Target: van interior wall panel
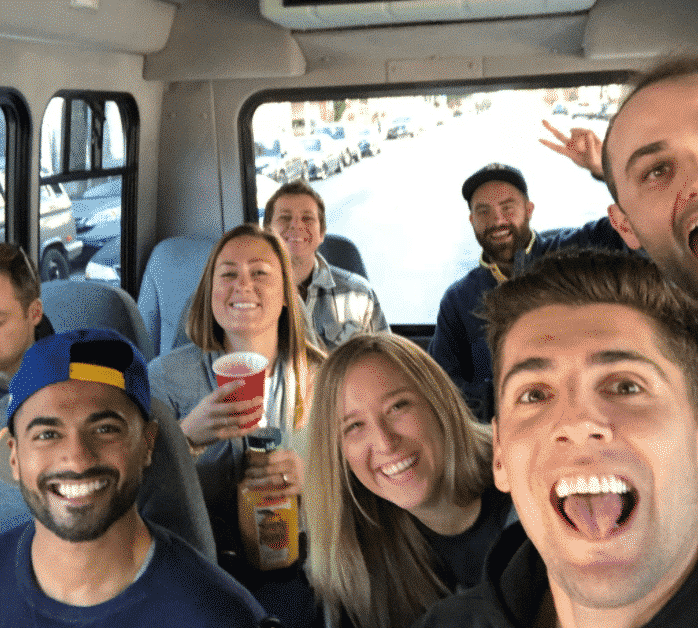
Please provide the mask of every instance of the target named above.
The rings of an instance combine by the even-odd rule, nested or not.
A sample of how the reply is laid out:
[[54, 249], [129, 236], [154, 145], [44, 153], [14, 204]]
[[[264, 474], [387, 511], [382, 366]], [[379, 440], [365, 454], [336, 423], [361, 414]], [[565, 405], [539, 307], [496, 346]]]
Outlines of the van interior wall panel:
[[215, 132], [216, 118], [213, 114], [211, 84], [208, 80], [171, 84], [164, 94], [162, 121], [160, 160], [160, 175], [158, 187], [158, 240], [171, 236], [183, 234], [216, 238], [222, 233], [222, 210], [220, 188], [221, 184], [218, 151], [218, 139]]
[[586, 56], [590, 58], [649, 57], [680, 51], [698, 46], [698, 2], [683, 0], [665, 0], [661, 2], [639, 2], [631, 0], [598, 0], [590, 14], [583, 45]]
[[143, 54], [161, 49], [167, 41], [177, 6], [156, 0], [94, 0], [87, 2], [72, 0], [3, 0], [0, 4], [0, 37], [37, 41], [56, 41], [64, 43], [78, 44], [101, 50], [121, 51]]
[[223, 230], [226, 231], [236, 226], [245, 220], [242, 176], [242, 167], [240, 160], [238, 121], [239, 110], [244, 102], [231, 95], [229, 87], [237, 81], [215, 81], [213, 87], [221, 176], [221, 191], [223, 206]]
[[[18, 88], [27, 101], [32, 119], [31, 192], [32, 207], [38, 207], [38, 179], [41, 125], [45, 109], [50, 99], [61, 89], [118, 91], [130, 93], [138, 104], [140, 123], [139, 148], [137, 266], [142, 271], [150, 249], [155, 243], [156, 200], [160, 120], [163, 86], [161, 82], [145, 81], [142, 77], [143, 57], [139, 55], [93, 51], [77, 47], [0, 39], [0, 85]], [[38, 240], [38, 217], [32, 212], [30, 227], [32, 255], [39, 254], [33, 247]]]
[[317, 58], [336, 59], [410, 59], [438, 57], [504, 55], [517, 56], [534, 55], [555, 52], [559, 54], [580, 54], [586, 19], [584, 15], [445, 24], [430, 24], [393, 27], [313, 32], [298, 32], [294, 34], [309, 64]]
[[220, 0], [213, 0], [208, 2], [192, 1], [179, 8], [167, 46], [162, 51], [147, 56], [143, 75], [149, 79], [184, 80], [289, 76], [299, 76], [305, 73], [306, 66], [304, 57], [295, 39], [288, 30], [273, 25], [256, 14], [256, 7], [245, 7], [245, 2], [224, 2]]
[[[446, 24], [428, 24], [391, 27], [303, 32], [292, 32], [264, 22], [263, 18], [237, 13], [223, 0], [214, 0], [204, 3], [197, 0], [180, 7], [168, 45], [160, 52], [147, 55], [144, 70], [145, 78], [169, 81], [254, 79], [257, 90], [269, 85], [289, 85], [293, 86], [371, 84], [432, 80], [460, 80], [474, 78], [471, 61], [483, 67], [482, 77], [488, 77], [487, 68], [502, 67], [501, 63], [494, 64], [480, 63], [478, 59], [510, 57], [514, 66], [525, 66], [526, 59], [558, 58], [561, 71], [592, 71], [600, 69], [623, 69], [637, 65], [630, 60], [639, 56], [627, 42], [637, 35], [616, 28], [617, 11], [611, 11], [616, 0], [600, 0], [587, 15], [582, 14]], [[666, 24], [672, 24], [672, 18], [650, 15], [649, 10], [642, 24], [636, 23], [635, 30], [658, 40], [667, 39]], [[595, 33], [614, 33], [613, 41], [618, 41], [618, 54], [603, 54]], [[209, 44], [202, 49], [197, 43], [205, 39]], [[608, 59], [616, 59], [615, 64], [604, 63]], [[690, 26], [682, 30], [690, 34]]]
[[647, 66], [647, 58], [597, 59], [587, 59], [581, 56], [568, 56], [549, 54], [520, 58], [505, 56], [496, 56], [488, 57], [483, 60], [483, 76], [488, 78], [505, 77], [545, 76], [551, 74], [563, 74], [602, 71], [631, 70], [640, 70]]

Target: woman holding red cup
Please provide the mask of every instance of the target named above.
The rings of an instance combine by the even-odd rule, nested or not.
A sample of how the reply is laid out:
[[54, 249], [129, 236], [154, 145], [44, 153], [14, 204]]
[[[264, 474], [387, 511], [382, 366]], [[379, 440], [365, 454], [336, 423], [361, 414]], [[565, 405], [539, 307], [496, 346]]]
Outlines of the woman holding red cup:
[[[243, 224], [224, 234], [212, 250], [195, 294], [188, 320], [187, 333], [192, 342], [152, 361], [148, 367], [152, 395], [166, 403], [176, 415], [197, 459], [197, 464], [219, 551], [225, 552], [236, 534], [234, 495], [237, 484], [253, 486], [272, 485], [279, 494], [300, 495], [302, 491], [304, 429], [311, 398], [312, 379], [324, 355], [308, 342], [291, 268], [283, 242], [273, 233], [253, 224]], [[264, 394], [248, 399], [235, 393], [242, 385], [239, 379], [218, 385], [212, 365], [219, 357], [238, 352], [258, 354], [266, 360]], [[243, 458], [243, 438], [263, 425], [281, 428], [284, 447], [270, 454], [265, 465], [245, 466]]]

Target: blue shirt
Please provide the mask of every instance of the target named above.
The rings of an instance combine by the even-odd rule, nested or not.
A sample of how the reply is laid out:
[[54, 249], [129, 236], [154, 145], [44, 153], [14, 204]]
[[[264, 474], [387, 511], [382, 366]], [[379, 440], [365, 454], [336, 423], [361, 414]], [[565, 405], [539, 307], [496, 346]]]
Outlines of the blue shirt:
[[31, 554], [34, 524], [30, 522], [0, 535], [0, 628], [15, 628], [22, 626], [41, 628], [116, 626], [120, 628], [170, 627], [215, 628], [231, 627], [240, 628], [255, 628], [267, 614], [246, 589], [221, 569], [208, 561], [182, 540], [149, 523], [155, 544], [153, 557], [141, 575], [127, 588], [112, 599], [96, 605], [84, 607], [65, 604], [49, 597], [37, 586], [33, 573]]

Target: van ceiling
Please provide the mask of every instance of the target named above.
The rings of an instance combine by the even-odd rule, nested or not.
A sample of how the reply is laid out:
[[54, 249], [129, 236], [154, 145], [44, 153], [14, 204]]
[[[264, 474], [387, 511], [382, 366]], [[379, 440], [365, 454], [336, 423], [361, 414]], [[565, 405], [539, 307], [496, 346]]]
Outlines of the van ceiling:
[[452, 22], [562, 14], [588, 11], [596, 0], [400, 0], [389, 2], [374, 0], [363, 2], [339, 3], [335, 0], [260, 0], [260, 12], [270, 21], [293, 30], [308, 30], [413, 23]]

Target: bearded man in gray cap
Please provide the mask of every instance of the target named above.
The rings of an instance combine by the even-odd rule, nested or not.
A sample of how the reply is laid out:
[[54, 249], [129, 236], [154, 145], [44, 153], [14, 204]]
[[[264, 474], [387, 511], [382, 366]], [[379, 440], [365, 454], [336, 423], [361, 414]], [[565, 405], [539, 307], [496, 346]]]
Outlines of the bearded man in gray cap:
[[493, 415], [492, 369], [490, 353], [485, 340], [484, 322], [477, 314], [481, 306], [483, 296], [499, 284], [520, 273], [533, 260], [552, 250], [571, 245], [618, 250], [627, 250], [623, 242], [606, 218], [591, 222], [578, 229], [563, 231], [550, 237], [541, 237], [528, 226], [535, 206], [528, 198], [528, 187], [521, 171], [511, 166], [499, 163], [491, 163], [471, 175], [463, 185], [462, 192], [470, 210], [470, 219], [476, 238], [483, 249], [479, 265], [448, 288], [441, 301], [434, 335], [427, 351], [442, 367], [461, 390], [469, 406], [481, 422], [489, 422]]

